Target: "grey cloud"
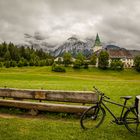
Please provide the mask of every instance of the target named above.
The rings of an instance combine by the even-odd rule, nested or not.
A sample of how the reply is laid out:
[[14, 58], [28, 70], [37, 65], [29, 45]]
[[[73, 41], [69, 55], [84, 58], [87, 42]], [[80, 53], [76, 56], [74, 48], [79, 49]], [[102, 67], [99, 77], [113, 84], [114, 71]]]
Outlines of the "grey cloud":
[[113, 42], [111, 41], [117, 42], [118, 45], [132, 49], [140, 49], [140, 43], [139, 39], [140, 31], [139, 24], [140, 26], [140, 9], [139, 11], [140, 1], [138, 0], [133, 1], [131, 0], [0, 0], [0, 25], [1, 29], [0, 34], [0, 41], [12, 41], [16, 43], [24, 43], [27, 39], [32, 38], [39, 40], [44, 40], [47, 42], [54, 44], [60, 43], [65, 40], [72, 35], [77, 35], [82, 38], [90, 37], [94, 37], [96, 34], [98, 32], [103, 42]]

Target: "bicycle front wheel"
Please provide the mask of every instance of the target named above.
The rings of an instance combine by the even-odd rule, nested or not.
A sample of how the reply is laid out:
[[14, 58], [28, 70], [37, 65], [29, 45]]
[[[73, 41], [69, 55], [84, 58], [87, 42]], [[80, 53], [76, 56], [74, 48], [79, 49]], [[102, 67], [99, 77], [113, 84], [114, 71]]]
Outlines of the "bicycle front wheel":
[[101, 107], [93, 106], [91, 107], [84, 112], [81, 117], [80, 122], [81, 126], [83, 129], [87, 129], [98, 128], [103, 121], [105, 116], [105, 110]]
[[138, 113], [137, 115], [136, 108], [134, 107], [129, 110], [127, 111], [126, 112], [124, 116], [124, 120], [126, 128], [132, 133], [136, 134], [140, 134], [140, 122], [138, 118]]

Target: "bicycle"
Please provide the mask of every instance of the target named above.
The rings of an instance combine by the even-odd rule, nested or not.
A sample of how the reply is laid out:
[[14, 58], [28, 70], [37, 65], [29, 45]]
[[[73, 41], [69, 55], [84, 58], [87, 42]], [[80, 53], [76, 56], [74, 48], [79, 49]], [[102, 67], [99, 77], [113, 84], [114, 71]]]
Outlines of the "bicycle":
[[[123, 105], [110, 100], [110, 98], [96, 88], [94, 87], [95, 90], [98, 95], [99, 99], [97, 103], [93, 106], [92, 106], [88, 109], [81, 115], [80, 124], [83, 129], [85, 129], [98, 128], [103, 122], [105, 118], [106, 114], [105, 108], [109, 113], [110, 113], [114, 120], [112, 122], [117, 124], [118, 125], [125, 125], [126, 128], [132, 133], [136, 134], [140, 134], [140, 121], [138, 117], [138, 110], [136, 104], [130, 107], [126, 106], [127, 101], [133, 97], [131, 96], [122, 96], [121, 98], [125, 99], [124, 103]], [[119, 117], [116, 117], [112, 111], [105, 105], [105, 102], [107, 102], [114, 105], [122, 107], [122, 110]], [[126, 112], [125, 110], [126, 108]]]

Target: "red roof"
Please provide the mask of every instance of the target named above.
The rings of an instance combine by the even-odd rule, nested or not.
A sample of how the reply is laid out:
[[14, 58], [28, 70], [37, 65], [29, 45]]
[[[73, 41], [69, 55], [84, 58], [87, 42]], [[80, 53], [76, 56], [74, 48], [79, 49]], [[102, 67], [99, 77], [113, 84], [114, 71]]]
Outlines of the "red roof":
[[131, 53], [127, 50], [123, 49], [116, 50], [110, 49], [107, 50], [107, 51], [109, 54], [110, 58], [132, 58], [132, 57]]

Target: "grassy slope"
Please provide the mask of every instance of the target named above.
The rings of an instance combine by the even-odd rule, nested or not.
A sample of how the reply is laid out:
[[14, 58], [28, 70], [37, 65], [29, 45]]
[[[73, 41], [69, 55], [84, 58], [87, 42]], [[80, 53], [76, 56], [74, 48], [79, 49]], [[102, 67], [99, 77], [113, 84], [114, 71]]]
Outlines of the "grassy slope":
[[[30, 68], [20, 68], [0, 69], [0, 87], [8, 86], [7, 87], [17, 88], [40, 89], [40, 88], [47, 89], [73, 90], [92, 90], [92, 86], [94, 85], [104, 92], [114, 100], [118, 101], [118, 102], [122, 103], [123, 101], [119, 99], [119, 96], [124, 95], [132, 95], [134, 98], [136, 94], [140, 94], [140, 74], [134, 71], [130, 70], [126, 70], [122, 72], [104, 71], [99, 70], [95, 69], [83, 70], [74, 70], [69, 68], [66, 73], [57, 73], [51, 72], [50, 67], [34, 67]], [[63, 120], [57, 119], [34, 120], [22, 119], [0, 119], [0, 140], [12, 140], [25, 139], [31, 140], [29, 139], [40, 140], [49, 140], [53, 139], [58, 140], [66, 139], [70, 140], [72, 139], [77, 140], [81, 139], [82, 140], [99, 139], [103, 140], [107, 139], [122, 140], [127, 138], [129, 140], [134, 139], [138, 139], [138, 136], [133, 136], [128, 132], [124, 126], [118, 126], [110, 123], [111, 118], [108, 114], [104, 123], [100, 128], [95, 131], [92, 130], [88, 131], [81, 131], [79, 124], [79, 120], [71, 119]], [[116, 107], [112, 106], [111, 107], [117, 115], [121, 110], [114, 108]], [[133, 102], [129, 100], [130, 104]]]

